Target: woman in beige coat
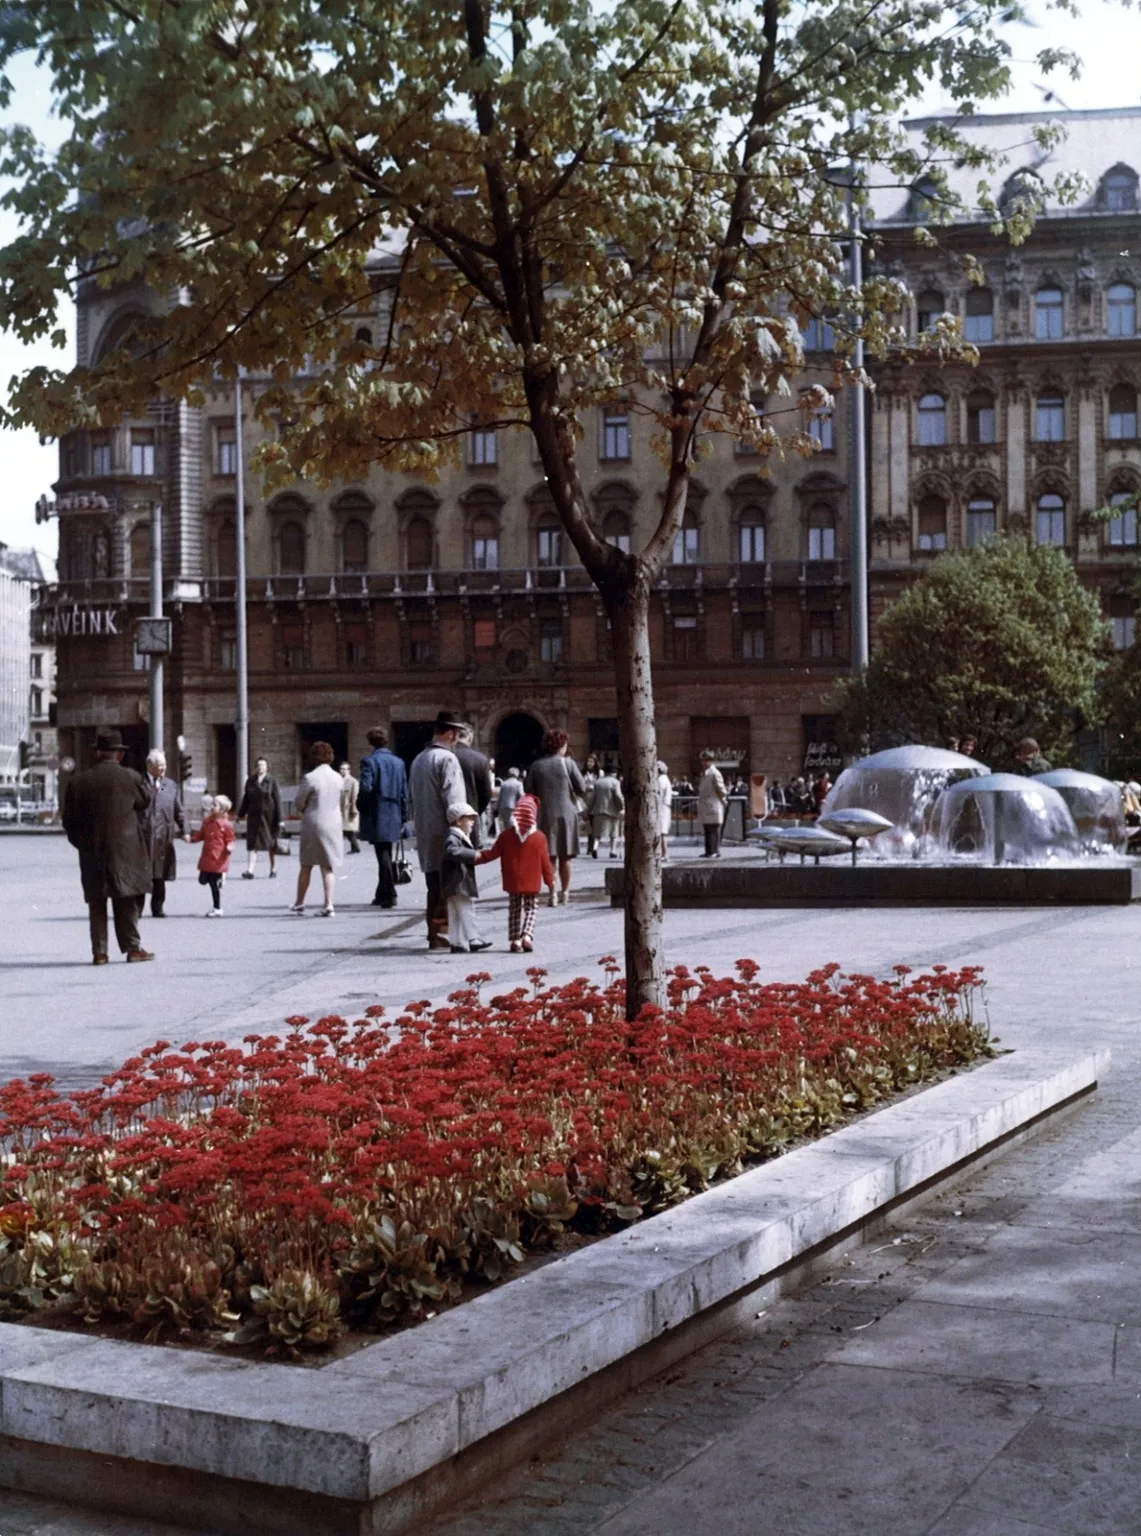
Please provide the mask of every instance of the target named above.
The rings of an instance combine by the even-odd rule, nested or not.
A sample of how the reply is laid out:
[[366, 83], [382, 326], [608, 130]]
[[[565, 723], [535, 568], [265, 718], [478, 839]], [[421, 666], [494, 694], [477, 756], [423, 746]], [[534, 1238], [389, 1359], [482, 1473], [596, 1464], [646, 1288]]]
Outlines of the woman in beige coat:
[[334, 758], [332, 747], [325, 742], [315, 742], [311, 750], [312, 769], [302, 780], [294, 801], [294, 811], [302, 816], [299, 853], [300, 864], [296, 900], [291, 910], [302, 916], [312, 869], [319, 866], [322, 873], [325, 903], [321, 916], [334, 916], [333, 897], [337, 870], [343, 855], [343, 833], [341, 807], [342, 777], [331, 765]]

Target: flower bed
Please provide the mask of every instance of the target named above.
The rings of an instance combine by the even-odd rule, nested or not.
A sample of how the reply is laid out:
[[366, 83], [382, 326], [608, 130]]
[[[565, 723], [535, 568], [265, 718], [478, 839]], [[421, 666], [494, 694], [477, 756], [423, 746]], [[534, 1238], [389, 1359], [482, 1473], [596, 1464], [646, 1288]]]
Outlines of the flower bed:
[[849, 1118], [900, 1091], [993, 1051], [972, 1006], [982, 973], [940, 967], [915, 978], [902, 966], [890, 981], [820, 969], [801, 984], [759, 984], [753, 961], [738, 961], [736, 978], [714, 978], [705, 967], [671, 972], [668, 1007], [627, 1023], [616, 963], [605, 958], [607, 982], [543, 987], [545, 971], [531, 970], [532, 986], [482, 1002], [480, 973], [442, 1007], [416, 1002], [390, 1023], [376, 1007], [360, 1020], [291, 1018], [287, 1036], [248, 1036], [244, 1049], [217, 1042], [153, 1045], [91, 1090], [60, 1097], [44, 1075], [0, 1088], [0, 1136], [8, 1153], [0, 1218], [0, 1308], [7, 1317], [65, 1315], [79, 1325], [115, 1326], [153, 1338], [202, 1336], [289, 1352], [326, 1347], [348, 1326], [371, 1331], [432, 1313], [472, 1284], [498, 1281], [533, 1251], [621, 1227]]

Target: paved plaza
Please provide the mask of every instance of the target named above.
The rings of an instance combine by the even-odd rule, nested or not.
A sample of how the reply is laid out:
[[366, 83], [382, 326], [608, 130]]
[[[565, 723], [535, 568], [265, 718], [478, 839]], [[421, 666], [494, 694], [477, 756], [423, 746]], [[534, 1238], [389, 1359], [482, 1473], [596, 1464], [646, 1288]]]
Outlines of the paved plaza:
[[[726, 970], [740, 954], [758, 959], [763, 979], [797, 979], [826, 960], [874, 973], [899, 963], [985, 966], [992, 1023], [1005, 1046], [1109, 1044], [1114, 1071], [1093, 1100], [834, 1266], [827, 1279], [766, 1309], [761, 1316], [643, 1387], [543, 1458], [500, 1481], [492, 1496], [437, 1523], [433, 1536], [517, 1536], [550, 1532], [689, 1533], [715, 1521], [718, 1532], [780, 1536], [1120, 1536], [1141, 1531], [1141, 1309], [1136, 1278], [1141, 1266], [1141, 1050], [1135, 969], [1141, 913], [1134, 907], [1086, 909], [667, 912], [670, 959]], [[49, 1069], [70, 1085], [87, 1081], [154, 1038], [238, 1038], [254, 1029], [278, 1028], [287, 1013], [357, 1012], [369, 1003], [444, 997], [470, 969], [487, 969], [497, 988], [524, 979], [528, 963], [545, 964], [555, 980], [582, 973], [621, 944], [621, 918], [601, 898], [602, 862], [577, 861], [577, 894], [568, 909], [540, 910], [535, 957], [507, 954], [505, 899], [486, 870], [483, 922], [497, 947], [472, 961], [425, 953], [416, 885], [393, 915], [368, 907], [373, 866], [367, 855], [346, 860], [335, 920], [289, 918], [291, 861], [278, 881], [231, 882], [224, 921], [207, 924], [188, 858], [168, 902], [171, 918], [143, 929], [160, 956], [152, 966], [90, 968], [74, 855], [61, 838], [0, 837], [0, 870], [15, 901], [3, 948], [2, 1075]], [[0, 1491], [0, 1536], [166, 1536], [162, 1525], [70, 1510], [46, 1500]]]

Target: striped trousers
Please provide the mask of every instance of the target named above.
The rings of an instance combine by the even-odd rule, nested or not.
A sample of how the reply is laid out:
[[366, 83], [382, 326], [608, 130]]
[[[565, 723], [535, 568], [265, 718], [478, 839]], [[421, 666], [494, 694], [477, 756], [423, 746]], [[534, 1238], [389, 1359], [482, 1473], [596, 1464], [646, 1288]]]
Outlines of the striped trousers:
[[509, 892], [508, 922], [509, 926], [508, 938], [510, 943], [519, 941], [525, 937], [532, 939], [537, 910], [538, 896], [534, 893], [522, 894]]

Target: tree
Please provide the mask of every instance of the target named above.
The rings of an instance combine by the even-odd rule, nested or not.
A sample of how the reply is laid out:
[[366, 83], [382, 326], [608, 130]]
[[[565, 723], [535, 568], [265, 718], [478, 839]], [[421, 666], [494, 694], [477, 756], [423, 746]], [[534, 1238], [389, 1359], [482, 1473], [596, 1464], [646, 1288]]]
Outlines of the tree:
[[1009, 765], [1013, 745], [1027, 734], [1035, 737], [1049, 760], [1068, 758], [1076, 724], [1095, 720], [1099, 706], [1095, 689], [1108, 652], [1108, 633], [1096, 596], [1085, 588], [1063, 551], [1012, 537], [941, 557], [885, 611], [877, 626], [876, 645], [867, 671], [839, 686], [844, 735], [851, 744], [865, 737], [875, 747], [917, 742], [939, 745], [972, 733], [978, 740], [977, 756], [997, 768]]
[[[876, 351], [905, 348], [899, 284], [873, 272], [862, 294], [844, 284], [845, 165], [859, 159], [907, 186], [921, 177], [937, 213], [952, 213], [939, 162], [954, 156], [985, 171], [989, 157], [936, 124], [922, 153], [894, 124], [901, 105], [929, 80], [965, 110], [1006, 86], [1008, 0], [981, 0], [949, 12], [934, 0], [625, 0], [436, 0], [43, 0], [0, 10], [0, 64], [21, 48], [39, 49], [73, 133], [57, 157], [48, 157], [23, 129], [8, 133], [1, 171], [17, 181], [7, 200], [27, 229], [0, 257], [0, 322], [31, 339], [56, 326], [59, 301], [78, 283], [142, 283], [170, 297], [115, 355], [65, 373], [30, 372], [13, 389], [10, 419], [50, 433], [119, 417], [159, 394], [193, 399], [240, 367], [274, 376], [257, 409], [286, 419], [284, 436], [263, 454], [268, 473], [354, 479], [374, 464], [429, 473], [461, 440], [472, 419], [533, 432], [555, 509], [601, 597], [613, 635], [621, 753], [628, 782], [626, 943], [629, 1008], [661, 1000], [664, 972], [654, 786], [656, 760], [648, 621], [650, 595], [680, 525], [702, 434], [734, 433], [764, 452], [813, 450], [802, 415], [759, 419], [753, 397], [785, 395], [803, 358], [797, 316], [837, 316], [839, 385], [857, 329]], [[585, 495], [577, 461], [583, 411], [619, 397], [652, 419], [661, 462], [660, 517], [645, 546], [627, 553], [605, 541]], [[346, 321], [377, 285], [382, 324], [371, 346]], [[924, 338], [925, 350], [945, 354], [960, 345], [951, 324]], [[1027, 210], [1006, 211], [1016, 234]]]

